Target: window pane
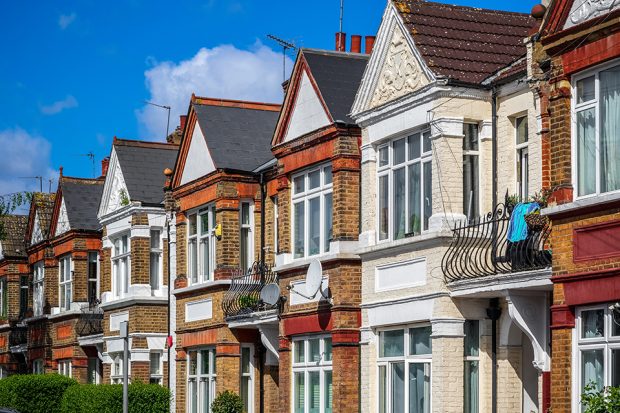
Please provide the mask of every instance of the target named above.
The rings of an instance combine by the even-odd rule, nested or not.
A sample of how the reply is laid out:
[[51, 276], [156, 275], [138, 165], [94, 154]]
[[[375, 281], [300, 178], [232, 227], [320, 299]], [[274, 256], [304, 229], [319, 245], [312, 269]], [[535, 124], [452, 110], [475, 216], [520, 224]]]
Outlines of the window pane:
[[409, 149], [408, 147], [409, 160], [411, 160], [419, 158], [421, 153], [421, 137], [420, 133], [416, 133], [408, 138], [409, 140]]
[[517, 173], [516, 171], [517, 179], [517, 185], [519, 198], [523, 200], [527, 198], [529, 194], [529, 156], [527, 148], [517, 150]]
[[611, 69], [600, 72], [600, 143], [601, 147], [600, 156], [600, 160], [601, 164], [600, 168], [601, 192], [607, 192], [620, 189], [620, 65]]
[[613, 349], [611, 352], [612, 359], [611, 362], [611, 384], [614, 388], [620, 386], [620, 349]]
[[305, 191], [305, 175], [303, 175], [294, 178], [293, 183], [294, 190], [294, 194], [297, 194]]
[[470, 219], [477, 217], [479, 214], [479, 188], [478, 165], [478, 155], [464, 155], [463, 164], [463, 210], [466, 216]]
[[295, 351], [294, 358], [294, 362], [297, 363], [303, 363], [305, 360], [305, 342], [301, 340], [294, 342]]
[[593, 350], [582, 351], [581, 379], [582, 391], [588, 384], [594, 384], [597, 389], [602, 389], [603, 385], [604, 362], [603, 349], [597, 349]]
[[150, 245], [151, 249], [159, 249], [161, 248], [160, 241], [160, 231], [156, 230], [151, 230], [150, 235]]
[[582, 311], [581, 315], [582, 323], [582, 338], [589, 338], [604, 337], [604, 310], [602, 309], [594, 310]]
[[330, 242], [333, 237], [333, 202], [332, 193], [324, 195], [324, 231], [325, 235], [324, 246], [324, 250], [325, 252], [329, 251], [330, 247]]
[[150, 253], [150, 284], [152, 290], [159, 290], [159, 276], [160, 270], [159, 257], [160, 257], [159, 253]]
[[240, 236], [240, 265], [241, 269], [245, 271], [249, 266], [248, 260], [249, 240], [249, 232], [247, 228], [242, 228]]
[[577, 102], [578, 104], [586, 102], [595, 99], [595, 76], [592, 76], [581, 80], [577, 82]]
[[386, 398], [387, 390], [387, 381], [386, 372], [387, 374], [386, 366], [379, 366], [379, 413], [387, 413], [387, 396]]
[[410, 347], [409, 351], [411, 355], [432, 354], [432, 348], [431, 335], [432, 329], [430, 325], [425, 327], [413, 328], [409, 329]]
[[317, 170], [309, 172], [308, 176], [309, 180], [309, 190], [317, 188], [321, 185], [320, 176], [320, 170]]
[[394, 215], [393, 219], [394, 223], [394, 239], [399, 239], [404, 237], [405, 233], [405, 168], [402, 168], [393, 172], [393, 178], [394, 186], [393, 190], [394, 198]]
[[332, 340], [331, 338], [328, 338], [324, 339], [324, 361], [332, 361]]
[[419, 162], [415, 164], [410, 165], [408, 169], [409, 193], [409, 212], [408, 233], [413, 234], [420, 234], [421, 230], [421, 206], [421, 183], [420, 170], [421, 166]]
[[250, 378], [246, 376], [245, 376], [241, 378], [241, 383], [240, 396], [242, 400], [244, 408], [243, 412], [248, 412], [249, 410]]
[[309, 401], [309, 413], [320, 413], [320, 395], [321, 391], [320, 382], [320, 371], [314, 371], [309, 373], [309, 389], [310, 393], [308, 403]]
[[196, 283], [199, 281], [197, 276], [198, 272], [197, 251], [197, 247], [196, 240], [194, 240], [189, 242], [189, 255], [190, 267], [189, 269], [191, 281], [192, 283]]
[[326, 166], [324, 169], [324, 184], [327, 185], [332, 183], [332, 178], [333, 180], [332, 173], [332, 167], [330, 166]]
[[612, 333], [611, 331], [612, 336], [620, 336], [620, 312], [613, 310], [615, 311], [611, 311], [611, 315], [612, 321], [611, 325], [612, 327]]
[[463, 123], [464, 138], [463, 145], [463, 150], [467, 151], [471, 150], [472, 151], [478, 151], [478, 125], [473, 123]]
[[161, 354], [159, 353], [151, 353], [150, 356], [150, 374], [153, 375], [157, 375], [161, 374], [160, 362], [161, 360]]
[[96, 384], [98, 372], [97, 370], [98, 364], [98, 359], [96, 358], [90, 357], [92, 358], [88, 358], [87, 373], [87, 383], [90, 384]]
[[389, 202], [389, 197], [388, 176], [384, 175], [379, 178], [379, 195], [378, 193], [379, 201], [379, 239], [383, 240], [388, 238], [388, 232], [389, 212], [388, 208]]
[[324, 389], [325, 409], [325, 413], [332, 413], [333, 400], [332, 377], [332, 371], [326, 371], [324, 375]]
[[405, 142], [406, 142], [404, 138], [400, 139], [393, 142], [393, 165], [397, 165], [403, 163], [405, 160], [405, 149], [406, 145]]
[[241, 220], [243, 225], [249, 225], [250, 223], [250, 204], [246, 202], [241, 203]]
[[241, 369], [242, 373], [247, 374], [251, 373], [250, 372], [250, 349], [246, 347], [244, 347], [243, 349], [242, 347], [241, 360]]
[[204, 379], [200, 381], [201, 390], [202, 402], [202, 412], [209, 412], [209, 407], [211, 403], [210, 392], [209, 380], [208, 379]]
[[196, 380], [192, 379], [188, 381], [189, 402], [190, 406], [190, 412], [195, 413], [199, 412], [198, 411], [197, 400], [197, 395]]
[[405, 383], [404, 376], [405, 374], [403, 361], [398, 363], [391, 363], [391, 380], [392, 384], [390, 398], [391, 396], [391, 412], [403, 412], [405, 405]]
[[430, 412], [430, 378], [426, 373], [429, 365], [425, 363], [410, 363], [409, 368], [409, 413], [426, 413]]
[[196, 375], [197, 369], [197, 352], [195, 351], [190, 351], [189, 354], [189, 375]]
[[466, 320], [464, 324], [464, 332], [465, 336], [464, 345], [464, 356], [471, 356], [475, 357], [479, 355], [479, 322], [476, 320]]
[[385, 166], [389, 164], [389, 151], [388, 146], [384, 146], [379, 149], [379, 167]]
[[380, 357], [387, 357], [404, 356], [404, 330], [391, 330], [389, 331], [384, 331], [380, 333], [380, 346], [379, 353]]
[[527, 117], [524, 116], [516, 119], [515, 123], [516, 133], [516, 144], [520, 144], [524, 143], [528, 141], [528, 124]]
[[129, 250], [128, 236], [126, 235], [121, 238], [122, 252], [123, 253], [127, 253]]
[[294, 258], [304, 257], [304, 212], [305, 206], [303, 201], [294, 205], [294, 223], [295, 227], [294, 236]]
[[317, 197], [309, 200], [309, 221], [308, 225], [309, 233], [309, 250], [308, 255], [314, 255], [320, 253], [320, 246], [321, 248], [320, 239], [321, 224], [320, 215], [320, 197]]
[[202, 270], [203, 280], [205, 281], [209, 279], [211, 266], [210, 255], [209, 238], [205, 238], [201, 240], [200, 247], [201, 248]]
[[200, 231], [201, 235], [207, 234], [208, 233], [210, 228], [209, 223], [209, 214], [210, 213], [206, 212], [201, 215], [200, 216]]
[[594, 193], [596, 190], [595, 174], [596, 170], [596, 166], [595, 143], [596, 139], [595, 134], [595, 109], [591, 108], [577, 113], [577, 161], [578, 183], [578, 193], [580, 196]]
[[294, 394], [295, 392], [294, 399], [295, 397], [294, 405], [294, 409], [295, 413], [305, 413], [304, 407], [305, 405], [304, 400], [305, 402], [305, 382], [304, 373], [303, 372], [299, 373], [294, 373]]
[[319, 362], [321, 358], [320, 347], [320, 340], [318, 339], [310, 339], [309, 341], [308, 339], [309, 349], [309, 361], [312, 362]]
[[206, 375], [210, 373], [210, 351], [208, 350], [202, 350], [200, 351], [201, 355], [201, 363], [200, 372], [202, 375]]
[[478, 413], [479, 411], [479, 370], [478, 361], [465, 361], [464, 384], [464, 413]]
[[424, 197], [424, 229], [428, 229], [428, 225], [429, 219], [432, 213], [432, 166], [431, 162], [425, 162], [423, 165], [424, 185], [423, 189]]
[[422, 136], [423, 138], [423, 152], [425, 153], [431, 151], [432, 148], [431, 143], [431, 134], [430, 129], [429, 131], [423, 132]]

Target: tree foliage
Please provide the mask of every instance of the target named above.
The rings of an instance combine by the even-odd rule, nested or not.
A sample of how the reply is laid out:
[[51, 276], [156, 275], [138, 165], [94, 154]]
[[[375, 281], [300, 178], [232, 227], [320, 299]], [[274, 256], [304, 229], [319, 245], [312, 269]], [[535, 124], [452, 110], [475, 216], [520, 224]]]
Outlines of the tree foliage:
[[581, 396], [581, 402], [585, 409], [583, 413], [611, 413], [620, 412], [620, 387], [607, 387], [600, 390], [596, 385], [591, 384], [585, 387], [584, 392]]

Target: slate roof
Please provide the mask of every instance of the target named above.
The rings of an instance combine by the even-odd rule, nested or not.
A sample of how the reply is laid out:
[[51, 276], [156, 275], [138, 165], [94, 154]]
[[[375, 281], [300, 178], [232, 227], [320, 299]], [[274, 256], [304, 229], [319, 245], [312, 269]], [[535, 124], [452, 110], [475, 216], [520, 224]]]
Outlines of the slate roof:
[[127, 188], [129, 198], [133, 201], [139, 201], [146, 205], [159, 205], [163, 202], [164, 194], [163, 190], [166, 178], [163, 172], [166, 167], [173, 170], [178, 152], [178, 146], [173, 144], [127, 140], [123, 139], [115, 139], [114, 146]]
[[526, 49], [523, 40], [537, 21], [527, 14], [459, 6], [416, 0], [402, 1], [392, 0], [402, 18], [423, 58], [431, 70], [437, 75], [472, 84], [478, 84], [497, 71], [526, 54]]
[[348, 115], [350, 112], [370, 55], [310, 49], [302, 49], [303, 54], [323, 98], [334, 120], [350, 124], [356, 124]]
[[[36, 208], [36, 212], [38, 212], [39, 219], [39, 223], [44, 239], [48, 239], [53, 212], [56, 193], [48, 193], [34, 192], [32, 202]], [[34, 214], [31, 220], [33, 220], [32, 224], [34, 228]], [[29, 235], [33, 235], [31, 231]], [[32, 204], [30, 209], [32, 210]]]
[[66, 207], [70, 228], [76, 230], [98, 230], [100, 226], [97, 216], [98, 209], [102, 195], [104, 183], [104, 179], [87, 179], [69, 178], [63, 177], [61, 184], [62, 194]]
[[271, 142], [279, 114], [280, 105], [254, 104], [250, 102], [242, 102], [234, 103], [230, 101], [197, 98], [192, 104], [197, 118], [198, 123], [206, 140], [208, 148], [216, 168], [240, 171], [252, 171], [272, 159]]
[[4, 238], [0, 240], [0, 244], [2, 245], [3, 258], [23, 258], [27, 256], [25, 240], [26, 236], [28, 220], [28, 216], [18, 215], [5, 215], [0, 217], [0, 225], [2, 228], [1, 232], [2, 232]]

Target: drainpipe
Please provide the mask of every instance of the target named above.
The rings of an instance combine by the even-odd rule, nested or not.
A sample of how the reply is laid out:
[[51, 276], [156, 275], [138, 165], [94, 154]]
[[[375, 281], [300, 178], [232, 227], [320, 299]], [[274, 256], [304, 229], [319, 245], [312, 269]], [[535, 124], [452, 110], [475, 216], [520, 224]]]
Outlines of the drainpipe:
[[501, 309], [499, 307], [499, 302], [498, 298], [492, 298], [486, 311], [487, 315], [492, 321], [492, 395], [492, 413], [497, 413], [497, 321], [500, 317], [501, 313]]
[[491, 104], [492, 116], [492, 192], [492, 205], [494, 209], [497, 204], [497, 92], [495, 86], [493, 86], [492, 91], [492, 100]]
[[170, 231], [171, 213], [167, 212], [166, 215], [170, 215], [170, 216], [167, 216], [167, 240], [168, 244], [167, 259], [167, 265], [168, 299], [167, 306], [168, 304], [167, 319], [167, 356], [168, 360], [167, 367], [167, 386], [169, 390], [170, 388], [171, 362], [171, 345], [170, 341], [171, 333], [171, 293], [172, 289], [171, 282], [171, 252]]
[[[261, 285], [264, 285], [265, 281], [264, 265], [265, 263], [265, 220], [266, 198], [266, 194], [264, 178], [264, 171], [261, 171], [260, 176], [261, 202], [261, 228], [260, 251], [260, 267]], [[259, 377], [260, 375], [259, 384], [259, 413], [264, 413], [264, 371], [265, 355], [261, 345], [259, 364]]]

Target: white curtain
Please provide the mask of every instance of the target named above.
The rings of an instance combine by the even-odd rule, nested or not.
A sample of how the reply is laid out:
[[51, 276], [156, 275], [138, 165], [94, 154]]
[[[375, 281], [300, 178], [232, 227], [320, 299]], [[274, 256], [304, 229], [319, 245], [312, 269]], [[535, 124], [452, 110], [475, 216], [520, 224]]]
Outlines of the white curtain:
[[428, 413], [430, 410], [430, 378], [425, 371], [429, 366], [427, 363], [413, 363], [409, 365], [409, 413]]
[[594, 108], [590, 108], [577, 113], [577, 135], [578, 145], [577, 154], [578, 158], [577, 162], [578, 174], [578, 192], [580, 196], [594, 193], [596, 191], [595, 170], [596, 161], [595, 148], [595, 121], [596, 117]]
[[604, 368], [603, 361], [603, 349], [598, 349], [596, 350], [592, 350], [582, 351], [582, 386], [584, 387], [590, 384], [595, 384], [598, 389], [602, 389], [603, 385], [603, 372]]
[[600, 123], [601, 159], [601, 192], [607, 192], [620, 189], [620, 167], [619, 163], [620, 155], [620, 66], [600, 72]]

